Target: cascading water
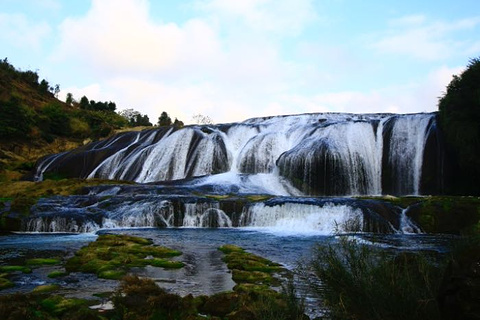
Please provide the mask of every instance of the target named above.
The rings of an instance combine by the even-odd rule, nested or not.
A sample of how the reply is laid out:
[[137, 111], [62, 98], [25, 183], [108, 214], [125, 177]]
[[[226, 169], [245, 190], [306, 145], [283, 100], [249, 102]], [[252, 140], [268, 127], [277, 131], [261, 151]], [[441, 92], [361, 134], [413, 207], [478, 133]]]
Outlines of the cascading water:
[[[162, 128], [135, 133], [124, 133], [104, 141], [53, 157], [48, 157], [38, 163], [36, 178], [41, 180], [43, 172], [59, 172], [67, 176], [136, 181], [140, 183], [166, 181], [206, 176], [222, 174], [258, 176], [262, 174], [271, 176], [266, 180], [276, 180], [284, 186], [280, 193], [265, 189], [266, 193], [296, 195], [300, 193], [307, 195], [376, 195], [388, 193], [399, 195], [420, 193], [425, 144], [428, 137], [427, 126], [436, 119], [434, 114], [393, 115], [387, 114], [355, 115], [351, 114], [307, 114], [301, 115], [251, 119], [243, 122], [223, 125], [189, 126], [182, 128]], [[243, 179], [252, 183], [263, 179]], [[256, 185], [249, 184], [251, 190]]]
[[232, 223], [230, 219], [219, 207], [219, 203], [202, 203], [185, 203], [185, 212], [183, 222], [183, 227], [232, 227]]
[[[437, 152], [434, 138], [436, 134], [436, 114], [418, 114], [404, 115], [378, 114], [362, 115], [325, 113], [250, 119], [240, 123], [198, 126], [188, 126], [183, 128], [165, 127], [139, 132], [126, 132], [72, 151], [45, 157], [36, 164], [35, 178], [41, 180], [44, 173], [59, 173], [64, 176], [133, 181], [150, 185], [120, 186], [109, 187], [98, 192], [91, 190], [87, 196], [60, 200], [47, 199], [37, 205], [33, 215], [24, 224], [23, 231], [52, 232], [88, 232], [103, 228], [176, 227], [211, 227], [260, 228], [284, 232], [329, 234], [335, 232], [349, 232], [353, 231], [391, 233], [420, 232], [398, 208], [377, 203], [348, 199], [304, 198], [308, 196], [392, 195], [421, 194], [423, 184], [434, 190], [432, 183], [439, 181], [435, 169], [423, 170], [423, 167], [440, 168], [429, 163], [439, 158], [431, 154]], [[245, 195], [271, 195], [278, 200], [246, 201]], [[200, 196], [207, 194], [223, 197], [240, 196], [237, 200], [216, 201]], [[428, 143], [428, 157], [424, 154]]]
[[326, 234], [363, 231], [363, 214], [361, 210], [347, 205], [337, 205], [330, 203], [321, 206], [309, 204], [287, 203], [275, 206], [267, 206], [263, 203], [258, 203], [246, 209], [242, 214], [240, 221], [241, 224], [247, 227], [260, 228], [266, 228], [272, 232], [288, 234]]

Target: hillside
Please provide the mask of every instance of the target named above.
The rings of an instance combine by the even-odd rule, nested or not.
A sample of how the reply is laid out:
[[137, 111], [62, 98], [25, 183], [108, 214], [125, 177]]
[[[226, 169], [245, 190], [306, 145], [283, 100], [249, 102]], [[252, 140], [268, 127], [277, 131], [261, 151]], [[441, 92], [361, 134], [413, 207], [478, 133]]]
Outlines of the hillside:
[[128, 120], [115, 112], [115, 102], [96, 102], [83, 97], [80, 103], [70, 98], [69, 105], [56, 97], [60, 89], [59, 85], [52, 86], [45, 80], [40, 80], [36, 72], [18, 70], [5, 59], [0, 61], [0, 181], [17, 179], [24, 173], [30, 170], [37, 159], [42, 156], [67, 150], [80, 146], [86, 142], [110, 135], [115, 130], [129, 126]]

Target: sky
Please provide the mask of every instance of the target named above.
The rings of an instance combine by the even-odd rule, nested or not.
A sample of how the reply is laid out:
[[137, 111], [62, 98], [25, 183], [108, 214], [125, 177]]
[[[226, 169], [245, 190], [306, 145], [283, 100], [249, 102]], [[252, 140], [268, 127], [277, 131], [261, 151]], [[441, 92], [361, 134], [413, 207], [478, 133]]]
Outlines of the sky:
[[318, 112], [379, 113], [411, 113], [436, 111], [438, 99], [444, 92], [453, 75], [462, 73], [471, 58], [480, 57], [480, 1], [476, 0], [398, 0], [178, 0], [0, 0], [0, 59], [5, 58], [18, 69], [36, 71], [52, 85], [59, 84], [61, 89], [59, 97], [63, 99], [70, 92], [77, 101], [84, 95], [96, 101], [115, 101], [118, 111], [131, 108], [149, 116], [151, 122], [156, 123], [162, 111], [189, 124], [197, 113], [209, 117], [216, 123], [237, 122], [253, 117]]

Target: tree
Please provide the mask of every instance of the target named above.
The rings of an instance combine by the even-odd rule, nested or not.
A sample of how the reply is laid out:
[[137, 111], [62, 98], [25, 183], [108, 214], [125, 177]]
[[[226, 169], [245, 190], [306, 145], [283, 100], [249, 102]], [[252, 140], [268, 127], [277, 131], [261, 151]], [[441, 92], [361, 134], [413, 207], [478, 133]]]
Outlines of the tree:
[[447, 92], [439, 99], [439, 111], [440, 123], [444, 133], [449, 151], [453, 154], [457, 161], [460, 169], [455, 174], [454, 188], [456, 192], [480, 194], [480, 187], [478, 181], [480, 181], [480, 157], [478, 156], [480, 148], [480, 58], [471, 59], [467, 68], [461, 75], [452, 77], [454, 78], [447, 87]]
[[65, 102], [66, 102], [67, 105], [71, 106], [74, 102], [73, 94], [71, 93], [67, 93]]
[[176, 117], [173, 124], [173, 126], [180, 128], [182, 128], [184, 125], [183, 121], [179, 120]]
[[158, 126], [168, 126], [172, 125], [172, 121], [170, 117], [167, 112], [163, 111], [158, 119]]
[[208, 116], [206, 116], [201, 114], [197, 114], [192, 117], [192, 121], [195, 123], [205, 125], [212, 124], [214, 123], [212, 119]]
[[80, 100], [80, 104], [79, 102], [80, 108], [85, 110], [89, 109], [90, 103], [87, 97], [85, 96], [83, 96]]
[[54, 88], [54, 95], [57, 99], [58, 97], [58, 95], [60, 91], [60, 85], [58, 84], [56, 84]]
[[47, 80], [43, 79], [40, 83], [38, 89], [40, 93], [49, 93], [50, 88], [49, 84]]
[[139, 112], [131, 108], [130, 109], [126, 109], [119, 112], [119, 114], [123, 117], [128, 121], [130, 126], [134, 127], [135, 126], [152, 126], [152, 124], [149, 120], [149, 118], [147, 115], [143, 115]]

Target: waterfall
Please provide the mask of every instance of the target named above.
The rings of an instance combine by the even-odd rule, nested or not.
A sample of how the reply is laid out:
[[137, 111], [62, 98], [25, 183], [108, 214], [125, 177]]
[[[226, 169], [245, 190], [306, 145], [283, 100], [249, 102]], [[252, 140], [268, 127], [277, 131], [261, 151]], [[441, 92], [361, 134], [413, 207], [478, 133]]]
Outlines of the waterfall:
[[[123, 133], [100, 142], [96, 142], [73, 151], [44, 158], [36, 167], [36, 179], [41, 179], [44, 172], [60, 172], [65, 176], [124, 180], [147, 183], [195, 178], [206, 184], [228, 178], [227, 184], [235, 184], [240, 180], [249, 182], [248, 187], [236, 186], [248, 190], [261, 190], [273, 194], [336, 196], [393, 194], [397, 195], [420, 194], [425, 145], [430, 134], [427, 129], [435, 120], [435, 114], [412, 114], [408, 115], [376, 114], [363, 115], [324, 113], [249, 119], [239, 123], [198, 126], [188, 126], [183, 128], [165, 127], [139, 132]], [[282, 189], [265, 187], [264, 181], [271, 181], [270, 185], [283, 185]], [[435, 153], [434, 146], [428, 151]], [[430, 175], [436, 174], [429, 170]], [[429, 188], [435, 189], [430, 183]]]
[[420, 180], [422, 172], [423, 154], [426, 141], [426, 136], [428, 125], [434, 116], [430, 115], [420, 117], [412, 115], [407, 115], [400, 117], [396, 117], [391, 131], [390, 144], [387, 154], [388, 162], [392, 176], [394, 193], [399, 194], [408, 194], [419, 195]]
[[185, 203], [185, 212], [183, 222], [183, 227], [202, 227], [206, 228], [213, 227], [232, 227], [232, 223], [229, 217], [220, 209], [218, 203]]
[[309, 233], [322, 234], [363, 231], [363, 214], [361, 210], [345, 205], [336, 205], [331, 203], [327, 203], [322, 206], [306, 204], [290, 203], [286, 203], [275, 206], [267, 206], [261, 202], [246, 209], [242, 214], [240, 221], [241, 225], [246, 227], [265, 228], [282, 233], [307, 234]]

